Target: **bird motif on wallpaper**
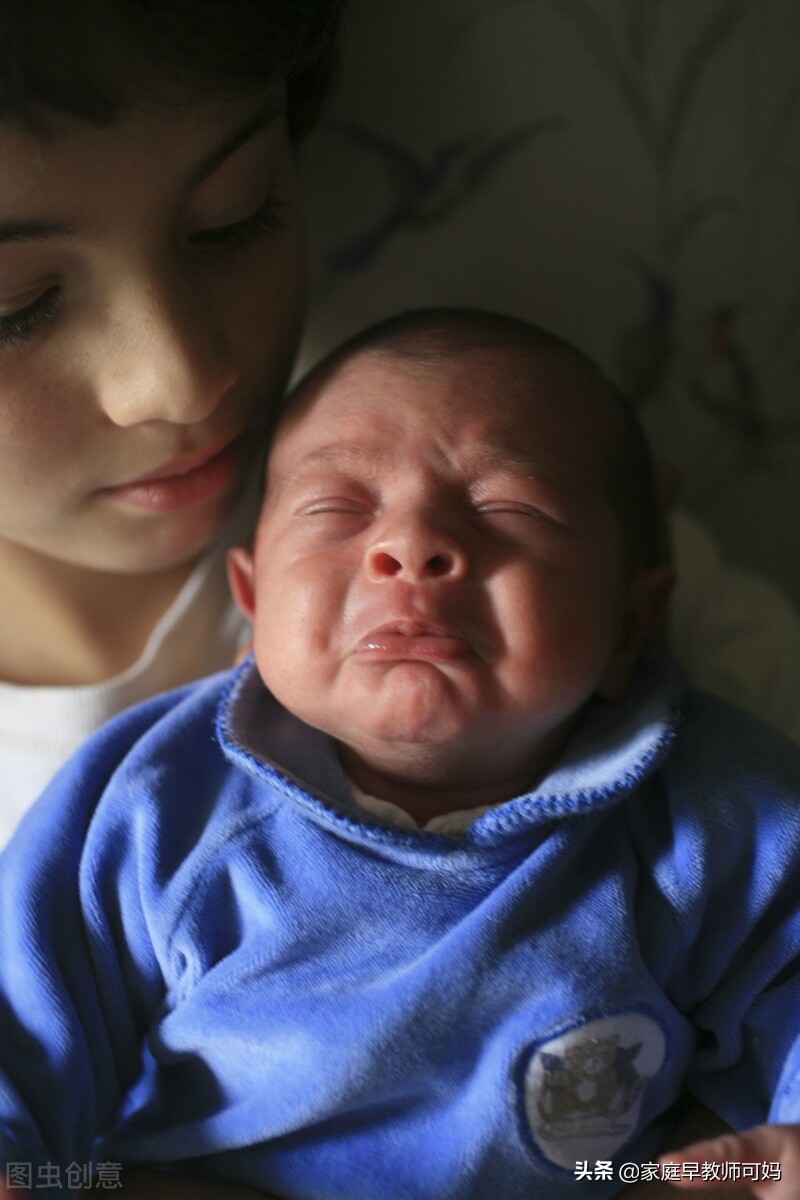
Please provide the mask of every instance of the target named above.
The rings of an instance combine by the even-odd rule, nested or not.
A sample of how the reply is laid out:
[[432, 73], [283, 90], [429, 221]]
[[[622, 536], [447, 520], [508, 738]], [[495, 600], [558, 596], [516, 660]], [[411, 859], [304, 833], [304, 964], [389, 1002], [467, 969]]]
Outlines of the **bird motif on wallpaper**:
[[674, 328], [676, 301], [674, 286], [668, 278], [644, 265], [639, 265], [647, 297], [643, 319], [625, 330], [620, 337], [617, 354], [617, 376], [621, 389], [634, 405], [641, 405], [653, 394], [661, 381], [667, 377], [672, 366], [675, 351]]
[[687, 380], [689, 392], [699, 406], [738, 431], [747, 440], [757, 439], [763, 432], [763, 420], [758, 410], [757, 383], [745, 351], [739, 341], [736, 326], [739, 310], [735, 304], [720, 304], [710, 312], [701, 335], [700, 347]]
[[709, 314], [701, 332], [700, 343], [686, 381], [689, 394], [697, 405], [728, 428], [745, 444], [755, 449], [771, 438], [800, 433], [800, 420], [782, 422], [768, 417], [763, 411], [759, 382], [743, 345], [738, 326], [742, 305], [724, 303], [716, 306]]
[[557, 118], [541, 118], [524, 124], [497, 136], [482, 130], [442, 144], [426, 159], [396, 142], [357, 125], [339, 124], [330, 127], [377, 158], [388, 176], [393, 197], [387, 210], [366, 230], [327, 256], [329, 266], [338, 271], [356, 271], [367, 266], [399, 230], [421, 228], [442, 221], [487, 183], [502, 165], [531, 140], [562, 127], [564, 122]]

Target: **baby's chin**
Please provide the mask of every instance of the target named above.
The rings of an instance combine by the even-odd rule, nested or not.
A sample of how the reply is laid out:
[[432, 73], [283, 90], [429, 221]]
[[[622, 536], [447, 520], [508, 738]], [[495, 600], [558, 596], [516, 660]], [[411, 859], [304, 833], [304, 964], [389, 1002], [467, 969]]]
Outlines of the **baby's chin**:
[[276, 669], [275, 659], [271, 661], [256, 641], [256, 660], [264, 683], [280, 703], [301, 720], [343, 743], [372, 748], [373, 754], [385, 754], [391, 762], [399, 755], [425, 754], [439, 747], [446, 758], [451, 747], [468, 740], [490, 716], [489, 712], [479, 713], [482, 706], [478, 691], [469, 681], [449, 679], [440, 669], [427, 664], [399, 662], [377, 667], [334, 669], [326, 676], [322, 670], [306, 682], [301, 664], [297, 669]]
[[325, 729], [337, 742], [343, 770], [359, 788], [380, 799], [388, 799], [413, 811], [402, 795], [416, 799], [423, 791], [429, 794], [434, 806], [429, 815], [482, 805], [500, 803], [530, 791], [545, 776], [559, 756], [572, 728], [572, 720], [544, 730], [492, 720], [492, 715], [456, 712], [428, 714], [422, 720], [418, 711], [399, 720], [396, 712], [389, 720], [372, 711], [369, 720]]
[[371, 763], [375, 769], [406, 778], [411, 782], [445, 782], [463, 769], [464, 760], [470, 748], [474, 749], [478, 732], [473, 722], [463, 719], [461, 714], [411, 705], [401, 712], [396, 708], [384, 715], [377, 706], [370, 712], [348, 721], [320, 722], [318, 727], [335, 739], [340, 746], [349, 747], [353, 756]]
[[343, 680], [344, 686], [340, 696], [344, 728], [362, 736], [391, 746], [430, 747], [441, 745], [443, 749], [473, 736], [490, 717], [482, 687], [472, 671], [459, 663], [455, 668], [412, 660], [372, 667], [360, 675], [350, 673]]
[[335, 673], [328, 685], [318, 678], [316, 688], [299, 685], [300, 674], [282, 673], [281, 678], [264, 679], [278, 700], [299, 719], [326, 734], [338, 744], [340, 760], [355, 784], [376, 796], [358, 775], [369, 773], [374, 781], [387, 780], [391, 788], [401, 786], [459, 792], [499, 788], [498, 772], [516, 779], [531, 777], [549, 753], [551, 732], [543, 735], [527, 714], [515, 720], [496, 705], [496, 698], [472, 672], [447, 672], [428, 665], [397, 663], [385, 670]]

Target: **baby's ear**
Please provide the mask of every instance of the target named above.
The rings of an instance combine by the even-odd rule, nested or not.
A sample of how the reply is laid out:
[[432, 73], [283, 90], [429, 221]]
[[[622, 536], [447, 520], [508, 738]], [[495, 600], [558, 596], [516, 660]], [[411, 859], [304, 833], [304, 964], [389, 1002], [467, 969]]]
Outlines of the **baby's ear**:
[[625, 693], [642, 647], [648, 638], [658, 627], [665, 613], [675, 582], [675, 572], [670, 566], [659, 566], [638, 572], [630, 586], [627, 609], [620, 641], [611, 657], [596, 692], [601, 698], [611, 700], [619, 698]]
[[252, 552], [242, 547], [234, 547], [227, 552], [227, 572], [229, 585], [236, 604], [243, 615], [252, 623], [254, 615], [254, 565]]

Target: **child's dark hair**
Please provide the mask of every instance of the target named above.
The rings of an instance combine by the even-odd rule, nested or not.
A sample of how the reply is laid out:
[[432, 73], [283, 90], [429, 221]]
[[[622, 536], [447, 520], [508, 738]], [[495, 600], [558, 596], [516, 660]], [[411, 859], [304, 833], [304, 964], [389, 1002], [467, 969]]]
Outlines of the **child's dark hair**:
[[666, 564], [670, 556], [659, 508], [652, 457], [645, 435], [629, 402], [593, 361], [568, 342], [524, 320], [502, 314], [469, 308], [445, 308], [409, 311], [380, 322], [356, 334], [316, 366], [296, 390], [300, 396], [350, 358], [362, 352], [385, 354], [435, 368], [443, 360], [496, 353], [513, 352], [517, 355], [516, 386], [523, 392], [530, 387], [531, 375], [526, 363], [526, 356], [547, 356], [572, 392], [577, 389], [606, 406], [609, 417], [608, 494], [622, 526], [630, 569]]
[[311, 127], [318, 113], [331, 72], [337, 28], [345, 0], [0, 0], [0, 119], [18, 121], [32, 130], [46, 131], [48, 113], [61, 112], [101, 125], [111, 124], [118, 112], [135, 98], [138, 91], [174, 81], [190, 88], [258, 92], [281, 80], [286, 80], [289, 131], [296, 139]]

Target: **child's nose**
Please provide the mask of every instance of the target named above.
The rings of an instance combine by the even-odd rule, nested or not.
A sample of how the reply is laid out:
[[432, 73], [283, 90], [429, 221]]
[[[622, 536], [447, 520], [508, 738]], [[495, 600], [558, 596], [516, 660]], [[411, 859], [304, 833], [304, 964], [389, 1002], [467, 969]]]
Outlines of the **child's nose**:
[[368, 549], [366, 565], [368, 576], [376, 582], [398, 579], [410, 582], [457, 581], [465, 577], [468, 570], [468, 557], [464, 547], [456, 537], [432, 526], [418, 517], [396, 522], [393, 528], [380, 533]]
[[127, 299], [113, 315], [105, 349], [94, 376], [98, 402], [112, 422], [123, 427], [157, 420], [180, 424], [197, 423], [209, 417], [238, 380], [238, 368], [207, 296], [190, 294], [188, 289], [163, 283], [159, 288], [150, 280], [138, 288], [132, 287]]

